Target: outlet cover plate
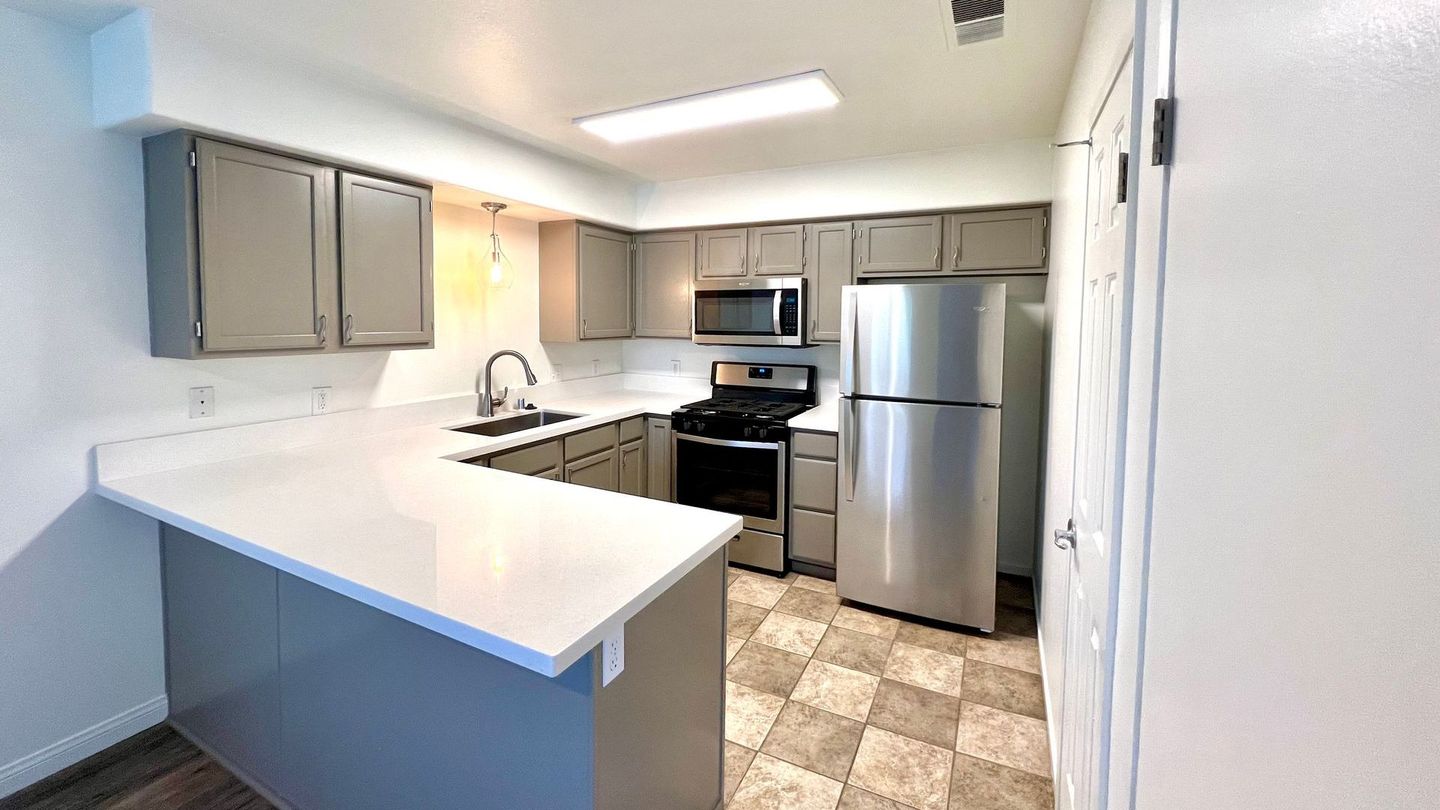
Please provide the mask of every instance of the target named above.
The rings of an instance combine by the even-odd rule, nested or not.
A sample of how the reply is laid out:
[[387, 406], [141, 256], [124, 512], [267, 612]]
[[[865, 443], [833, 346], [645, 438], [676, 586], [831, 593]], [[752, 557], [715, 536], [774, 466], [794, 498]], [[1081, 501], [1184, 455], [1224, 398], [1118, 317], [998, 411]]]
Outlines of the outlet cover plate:
[[208, 386], [204, 387], [194, 387], [189, 389], [189, 418], [205, 418], [214, 416], [215, 410], [215, 391], [213, 387]]
[[612, 634], [604, 639], [602, 643], [602, 687], [607, 685], [624, 670], [624, 629], [623, 625]]
[[312, 389], [312, 415], [321, 415], [329, 412], [331, 405], [331, 388], [328, 386], [317, 386]]

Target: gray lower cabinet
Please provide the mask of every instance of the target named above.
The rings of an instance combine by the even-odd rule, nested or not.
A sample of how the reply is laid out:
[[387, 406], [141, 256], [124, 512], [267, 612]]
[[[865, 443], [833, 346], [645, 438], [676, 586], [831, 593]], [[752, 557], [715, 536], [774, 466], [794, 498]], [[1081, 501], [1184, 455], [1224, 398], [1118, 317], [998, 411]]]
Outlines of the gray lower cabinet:
[[147, 258], [152, 355], [181, 358], [427, 347], [433, 345], [431, 189], [422, 185], [370, 177], [314, 161], [176, 130], [144, 139]]
[[556, 221], [540, 223], [540, 336], [542, 341], [557, 342], [630, 337], [633, 333], [632, 306], [632, 237], [628, 234], [576, 221]]
[[802, 562], [834, 569], [835, 564], [837, 481], [837, 437], [833, 434], [801, 432], [793, 433], [793, 452], [791, 464], [790, 558]]
[[945, 217], [945, 245], [946, 269], [952, 271], [1008, 270], [1042, 268], [1046, 261], [1046, 230], [1048, 217], [1045, 208], [1037, 208], [957, 213]]
[[636, 313], [634, 336], [639, 337], [691, 338], [691, 294], [696, 262], [696, 234], [692, 232], [642, 234], [636, 237], [635, 264]]
[[619, 452], [618, 492], [644, 497], [646, 492], [648, 473], [645, 458], [645, 443], [642, 438], [620, 445]]
[[488, 466], [494, 469], [525, 475], [538, 475], [559, 468], [563, 463], [561, 447], [561, 441], [555, 440], [495, 455], [488, 459]]
[[612, 447], [611, 449], [567, 463], [564, 468], [564, 480], [568, 483], [613, 491], [617, 490], [618, 480], [618, 450]]
[[340, 337], [344, 345], [433, 344], [433, 298], [431, 193], [429, 189], [342, 171], [339, 176], [340, 202], [341, 310]]
[[909, 275], [922, 275], [942, 272], [941, 254], [944, 216], [934, 215], [864, 220], [856, 222], [856, 240], [854, 260], [857, 276], [902, 274]]
[[698, 235], [698, 261], [697, 278], [703, 279], [741, 277], [749, 273], [749, 232], [745, 227], [702, 231]]
[[647, 449], [647, 493], [650, 498], [668, 501], [672, 500], [671, 485], [671, 425], [669, 417], [649, 417], [646, 421]]
[[749, 229], [748, 239], [751, 256], [750, 267], [754, 276], [800, 276], [804, 270], [804, 258], [805, 226], [796, 224], [753, 227]]
[[844, 221], [805, 225], [804, 262], [810, 321], [810, 341], [815, 342], [840, 342], [842, 288], [853, 282], [852, 250], [854, 242], [854, 222]]

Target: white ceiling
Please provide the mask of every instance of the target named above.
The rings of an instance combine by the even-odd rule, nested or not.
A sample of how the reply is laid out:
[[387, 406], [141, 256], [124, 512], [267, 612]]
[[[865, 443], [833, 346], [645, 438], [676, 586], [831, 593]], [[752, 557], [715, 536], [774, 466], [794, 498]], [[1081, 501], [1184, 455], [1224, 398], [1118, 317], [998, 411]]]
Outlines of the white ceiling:
[[[476, 0], [152, 0], [146, 5], [197, 27], [459, 116], [569, 156], [655, 181], [714, 175], [1053, 135], [1089, 6], [1089, 0], [1010, 0], [1002, 39], [956, 48], [947, 43], [948, 0], [627, 0], [623, 2]], [[816, 69], [825, 69], [845, 98], [831, 110], [613, 146], [571, 125], [574, 117]], [[116, 18], [132, 6], [104, 0], [3, 0], [17, 7], [92, 30]]]

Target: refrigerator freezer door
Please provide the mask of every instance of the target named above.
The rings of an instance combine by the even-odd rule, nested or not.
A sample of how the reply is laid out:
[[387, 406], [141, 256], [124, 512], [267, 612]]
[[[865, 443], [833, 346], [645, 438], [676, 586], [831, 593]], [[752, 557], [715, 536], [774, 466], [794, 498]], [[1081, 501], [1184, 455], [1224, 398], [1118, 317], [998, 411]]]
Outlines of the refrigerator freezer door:
[[841, 395], [850, 396], [965, 403], [1001, 404], [1005, 318], [1005, 284], [924, 284], [845, 286], [842, 307]]
[[988, 630], [994, 627], [998, 489], [1001, 413], [999, 409], [915, 403], [842, 399], [836, 553], [838, 595], [868, 604]]

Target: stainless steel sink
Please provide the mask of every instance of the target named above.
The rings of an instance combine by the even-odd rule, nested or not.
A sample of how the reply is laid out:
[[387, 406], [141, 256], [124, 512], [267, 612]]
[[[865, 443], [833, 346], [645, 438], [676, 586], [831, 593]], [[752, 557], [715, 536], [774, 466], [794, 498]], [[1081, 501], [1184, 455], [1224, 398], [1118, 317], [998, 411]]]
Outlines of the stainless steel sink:
[[578, 418], [579, 415], [543, 410], [536, 410], [482, 422], [451, 428], [451, 430], [490, 437], [501, 436], [525, 430], [554, 424]]

